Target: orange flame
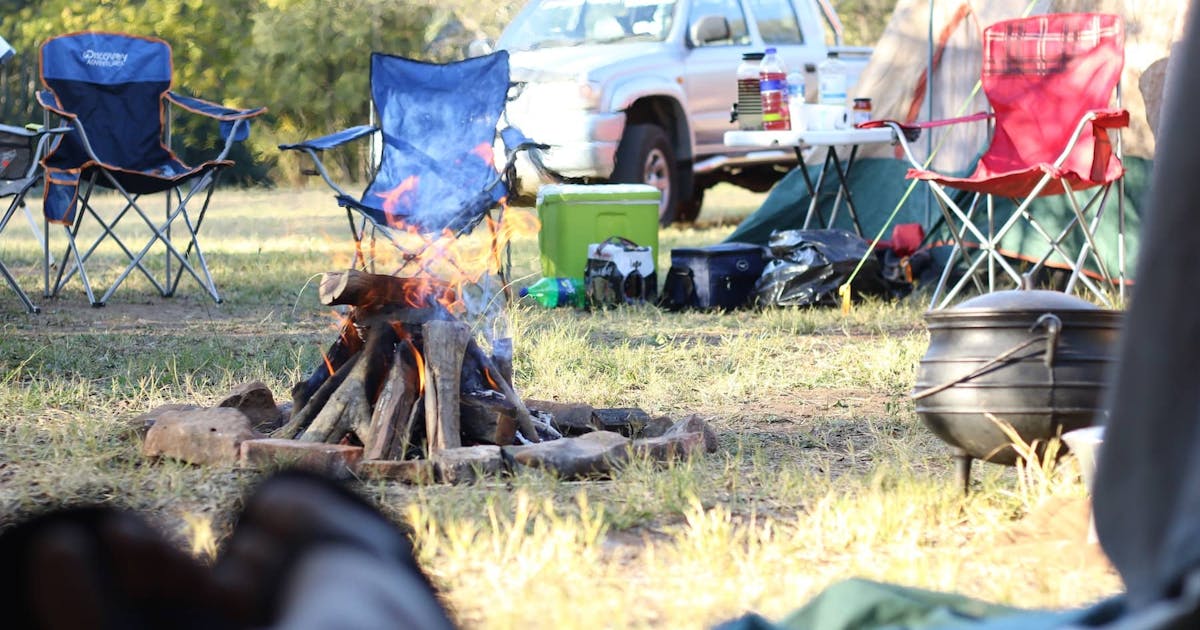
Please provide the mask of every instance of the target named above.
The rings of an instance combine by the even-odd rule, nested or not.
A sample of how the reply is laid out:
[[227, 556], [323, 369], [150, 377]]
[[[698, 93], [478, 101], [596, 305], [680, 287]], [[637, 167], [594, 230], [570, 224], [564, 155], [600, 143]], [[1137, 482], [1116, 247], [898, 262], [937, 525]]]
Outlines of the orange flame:
[[376, 195], [383, 199], [383, 203], [384, 209], [389, 216], [395, 214], [401, 205], [406, 208], [410, 208], [412, 204], [410, 193], [415, 190], [419, 179], [417, 175], [412, 175], [404, 180], [394, 188], [384, 193], [376, 193]]
[[335, 371], [334, 366], [325, 352], [321, 352], [321, 356], [327, 368], [329, 375], [333, 375]]
[[485, 367], [483, 371], [486, 379], [489, 384], [493, 390], [498, 391], [501, 389], [497, 383], [492, 376], [490, 370]]
[[426, 368], [424, 359], [422, 355], [410, 338], [406, 340], [413, 353], [418, 374], [418, 395], [424, 394], [426, 381]]
[[482, 142], [471, 151], [472, 154], [480, 158], [490, 166], [494, 166], [494, 153], [492, 145], [486, 142]]
[[[388, 213], [391, 240], [401, 253], [401, 263], [394, 275], [428, 279], [432, 282], [413, 282], [404, 300], [409, 307], [419, 308], [435, 301], [456, 315], [461, 315], [466, 308], [460, 297], [464, 286], [479, 283], [484, 276], [498, 273], [504, 260], [503, 252], [514, 238], [536, 234], [541, 225], [533, 213], [509, 210], [505, 200], [501, 200], [503, 221], [497, 221], [490, 216], [486, 217], [487, 229], [459, 236], [448, 229], [438, 234], [422, 233], [416, 226], [405, 223], [403, 217], [407, 212], [393, 212], [401, 203], [408, 209], [414, 198], [412, 194], [418, 185], [418, 178], [412, 175], [391, 191], [379, 194]], [[491, 145], [482, 142], [471, 153], [490, 162], [493, 156]]]

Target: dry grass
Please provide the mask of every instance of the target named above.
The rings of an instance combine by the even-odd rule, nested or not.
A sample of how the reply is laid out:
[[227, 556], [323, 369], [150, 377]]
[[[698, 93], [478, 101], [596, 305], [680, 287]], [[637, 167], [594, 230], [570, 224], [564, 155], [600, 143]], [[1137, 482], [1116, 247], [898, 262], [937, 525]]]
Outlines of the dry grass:
[[[720, 453], [663, 468], [637, 461], [607, 482], [571, 483], [531, 474], [469, 486], [408, 487], [378, 482], [361, 483], [362, 491], [416, 530], [422, 563], [444, 588], [458, 618], [469, 627], [705, 627], [751, 610], [778, 619], [835, 580], [857, 576], [961, 593], [1027, 607], [1077, 607], [1120, 590], [1118, 578], [1103, 562], [1077, 562], [1087, 551], [1072, 531], [1051, 537], [1018, 529], [1047, 505], [1074, 505], [1085, 495], [1072, 464], [1054, 470], [976, 465], [976, 490], [966, 499], [953, 492], [947, 449], [923, 428], [907, 397], [927, 341], [919, 304], [865, 304], [847, 318], [834, 311], [786, 310], [671, 314], [644, 307], [589, 313], [518, 306], [511, 313], [516, 339], [516, 382], [523, 395], [609, 406], [639, 406], [653, 414], [704, 416], [720, 433]], [[317, 303], [311, 278], [349, 262], [345, 219], [324, 190], [222, 193], [204, 231], [212, 266], [227, 302], [216, 306], [190, 284], [176, 298], [159, 299], [136, 277], [103, 309], [88, 308], [76, 283], [59, 299], [41, 300], [45, 313], [28, 317], [9, 291], [0, 294], [0, 510], [6, 523], [47, 507], [82, 501], [114, 503], [149, 511], [180, 546], [205, 559], [216, 553], [245, 490], [260, 474], [143, 460], [127, 425], [132, 416], [166, 402], [212, 403], [235, 384], [261, 378], [282, 398], [331, 338], [332, 319]], [[707, 224], [663, 231], [663, 248], [719, 242], [759, 199], [723, 188], [710, 195]], [[38, 294], [33, 239], [19, 220], [0, 239], [0, 254]], [[537, 274], [536, 244], [526, 237], [514, 245], [516, 276], [524, 283]]]

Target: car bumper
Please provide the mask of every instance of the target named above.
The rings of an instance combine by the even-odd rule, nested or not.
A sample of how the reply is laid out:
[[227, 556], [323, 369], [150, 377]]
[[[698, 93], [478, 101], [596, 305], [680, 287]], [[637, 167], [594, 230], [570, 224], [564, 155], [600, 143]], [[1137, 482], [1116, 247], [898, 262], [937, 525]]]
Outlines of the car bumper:
[[[609, 114], [581, 113], [576, 115], [526, 116], [521, 120], [515, 120], [510, 115], [510, 121], [532, 140], [551, 148], [539, 151], [541, 161], [548, 169], [565, 177], [607, 179], [613, 171], [616, 151], [625, 127], [625, 113], [618, 112]], [[528, 191], [547, 180], [534, 166], [525, 154], [517, 159], [517, 171], [523, 190]]]

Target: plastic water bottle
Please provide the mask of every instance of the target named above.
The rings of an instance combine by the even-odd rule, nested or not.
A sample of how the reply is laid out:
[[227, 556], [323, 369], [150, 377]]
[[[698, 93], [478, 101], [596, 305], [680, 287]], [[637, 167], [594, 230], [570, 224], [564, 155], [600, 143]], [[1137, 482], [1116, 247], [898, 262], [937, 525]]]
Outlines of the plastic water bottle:
[[818, 67], [819, 95], [819, 103], [823, 105], [833, 105], [845, 107], [847, 102], [847, 70], [845, 64], [841, 62], [836, 51], [828, 51], [826, 59]]
[[763, 129], [768, 130], [790, 130], [790, 118], [788, 106], [787, 83], [787, 70], [783, 62], [778, 56], [775, 48], [766, 48], [766, 53], [760, 65], [760, 94], [762, 103], [763, 121]]
[[738, 126], [740, 130], [762, 130], [762, 103], [760, 93], [760, 65], [765, 53], [750, 52], [742, 54], [742, 61], [739, 65], [736, 72], [738, 97], [736, 107]]
[[804, 111], [806, 83], [803, 73], [793, 71], [787, 74], [787, 81], [788, 103], [790, 128], [794, 130], [804, 130]]
[[581, 280], [575, 278], [559, 277], [543, 278], [530, 286], [520, 289], [519, 296], [524, 297], [528, 296], [533, 298], [535, 302], [546, 308], [553, 308], [561, 306], [574, 306], [578, 308], [583, 308], [585, 304], [585, 289]]

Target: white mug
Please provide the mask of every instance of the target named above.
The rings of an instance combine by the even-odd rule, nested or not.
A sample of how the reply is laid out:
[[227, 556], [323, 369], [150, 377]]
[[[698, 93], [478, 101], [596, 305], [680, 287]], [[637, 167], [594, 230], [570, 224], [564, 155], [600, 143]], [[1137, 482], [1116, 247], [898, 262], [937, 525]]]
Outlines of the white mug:
[[849, 127], [848, 113], [845, 106], [810, 104], [805, 107], [807, 128], [811, 130], [830, 130], [845, 129]]

